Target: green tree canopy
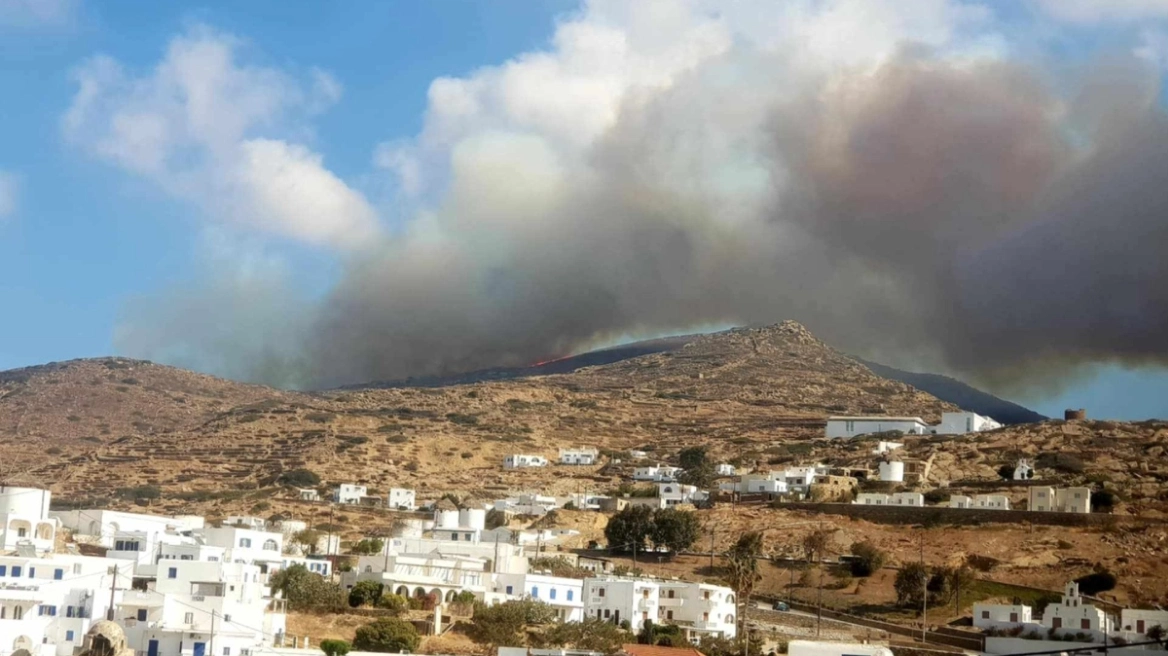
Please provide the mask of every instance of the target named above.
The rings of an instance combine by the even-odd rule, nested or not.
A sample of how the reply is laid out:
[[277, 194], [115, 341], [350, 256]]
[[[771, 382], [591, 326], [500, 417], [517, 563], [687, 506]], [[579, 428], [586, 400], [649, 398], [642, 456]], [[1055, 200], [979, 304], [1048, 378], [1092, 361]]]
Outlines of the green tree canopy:
[[679, 466], [687, 470], [700, 467], [709, 463], [708, 462], [707, 448], [703, 446], [695, 446], [684, 449], [679, 452]]
[[629, 551], [633, 549], [644, 550], [646, 540], [650, 537], [653, 527], [653, 510], [647, 506], [639, 505], [628, 507], [615, 514], [609, 521], [605, 529], [605, 534], [610, 550], [621, 551]]
[[857, 558], [851, 561], [850, 568], [853, 576], [868, 577], [883, 567], [888, 555], [870, 542], [866, 540], [862, 542], [856, 542], [851, 545], [851, 553]]
[[271, 589], [281, 591], [291, 610], [302, 611], [335, 612], [343, 607], [341, 587], [328, 581], [318, 574], [311, 572], [302, 564], [297, 564], [274, 573], [270, 580]]
[[653, 517], [650, 538], [654, 545], [658, 547], [663, 546], [674, 552], [682, 551], [691, 547], [699, 538], [701, 530], [700, 524], [695, 513], [674, 508], [666, 508], [656, 512]]
[[491, 606], [476, 604], [469, 634], [476, 642], [498, 646], [520, 646], [526, 644], [527, 627], [549, 624], [555, 620], [556, 612], [550, 605], [534, 600], [514, 600]]
[[384, 617], [376, 620], [357, 629], [353, 645], [357, 650], [392, 653], [404, 651], [414, 652], [422, 640], [413, 624], [397, 617]]
[[375, 581], [358, 581], [350, 590], [348, 600], [349, 606], [355, 608], [365, 606], [376, 606], [383, 592], [383, 585]]
[[320, 642], [320, 648], [326, 656], [346, 656], [352, 648], [346, 640], [326, 639]]

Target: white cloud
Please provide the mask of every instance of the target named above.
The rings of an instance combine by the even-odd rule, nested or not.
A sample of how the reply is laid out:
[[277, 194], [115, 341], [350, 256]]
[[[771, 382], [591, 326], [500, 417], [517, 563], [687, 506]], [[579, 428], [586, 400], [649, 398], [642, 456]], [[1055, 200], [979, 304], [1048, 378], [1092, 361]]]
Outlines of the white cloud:
[[311, 244], [350, 247], [364, 243], [379, 230], [376, 214], [364, 197], [325, 168], [322, 157], [289, 138], [312, 133], [306, 119], [340, 100], [341, 84], [324, 70], [312, 69], [305, 81], [278, 69], [244, 65], [237, 60], [240, 40], [202, 26], [172, 40], [163, 59], [148, 74], [134, 75], [112, 58], [97, 55], [76, 70], [77, 93], [63, 120], [63, 132], [73, 142], [98, 157], [148, 179], [172, 194], [194, 201], [216, 217]]
[[0, 0], [0, 26], [9, 26], [25, 28], [41, 26], [53, 26], [67, 24], [73, 19], [78, 4], [78, 0]]
[[1130, 22], [1149, 20], [1168, 19], [1168, 0], [1037, 0], [1039, 6], [1052, 17], [1064, 21], [1080, 23], [1094, 23], [1107, 21]]
[[0, 219], [4, 219], [12, 215], [17, 211], [19, 196], [19, 181], [17, 176], [9, 172], [0, 171]]

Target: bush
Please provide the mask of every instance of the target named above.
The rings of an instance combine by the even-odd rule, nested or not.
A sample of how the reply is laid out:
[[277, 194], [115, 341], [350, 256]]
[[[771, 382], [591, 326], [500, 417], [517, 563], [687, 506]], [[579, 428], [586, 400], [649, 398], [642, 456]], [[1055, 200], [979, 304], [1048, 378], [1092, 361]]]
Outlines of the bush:
[[284, 472], [277, 478], [278, 482], [284, 485], [293, 487], [304, 488], [314, 487], [320, 484], [320, 477], [309, 469], [296, 469]]
[[383, 552], [385, 544], [381, 538], [367, 538], [361, 540], [350, 547], [350, 552], [354, 554], [365, 555], [375, 555]]
[[357, 650], [393, 653], [405, 651], [414, 652], [422, 641], [414, 625], [404, 620], [393, 617], [380, 618], [373, 622], [357, 629], [353, 645]]
[[938, 504], [943, 503], [949, 500], [950, 496], [948, 493], [940, 489], [934, 489], [924, 493], [923, 497], [926, 502], [930, 504]]
[[1111, 512], [1118, 499], [1116, 494], [1107, 490], [1099, 490], [1092, 493], [1090, 499], [1090, 504], [1094, 512]]
[[355, 608], [365, 606], [375, 606], [381, 597], [383, 590], [383, 586], [375, 581], [359, 581], [350, 589], [348, 600], [349, 606]]
[[682, 450], [679, 454], [679, 466], [686, 470], [699, 468], [707, 463], [707, 449], [703, 446], [694, 446]]
[[351, 647], [349, 643], [343, 640], [325, 639], [320, 642], [320, 648], [326, 656], [344, 656], [349, 653]]
[[1085, 576], [1075, 579], [1081, 593], [1093, 596], [1114, 589], [1117, 583], [1117, 577], [1109, 571], [1101, 570]]
[[868, 541], [852, 543], [851, 552], [856, 558], [850, 562], [850, 571], [853, 576], [862, 577], [867, 577], [880, 570], [886, 561], [887, 554]]
[[533, 600], [515, 600], [491, 606], [476, 604], [473, 618], [469, 633], [470, 637], [478, 643], [499, 646], [519, 646], [525, 644], [526, 627], [552, 623], [556, 617], [556, 612], [549, 605]]
[[337, 612], [344, 606], [340, 587], [326, 580], [318, 574], [309, 572], [303, 564], [297, 564], [272, 574], [270, 585], [272, 589], [281, 591], [291, 610], [298, 611]]
[[410, 608], [409, 601], [407, 598], [400, 595], [389, 593], [382, 593], [376, 603], [377, 607], [389, 610], [398, 613], [404, 612]]

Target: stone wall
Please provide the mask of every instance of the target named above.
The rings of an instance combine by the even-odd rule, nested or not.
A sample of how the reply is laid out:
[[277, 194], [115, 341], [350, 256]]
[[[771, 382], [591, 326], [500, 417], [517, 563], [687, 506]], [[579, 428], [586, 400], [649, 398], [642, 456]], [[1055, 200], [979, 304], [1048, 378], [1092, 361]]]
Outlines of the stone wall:
[[1130, 521], [1135, 519], [1100, 513], [1085, 514], [1073, 513], [1039, 512], [1011, 510], [955, 509], [942, 506], [911, 507], [907, 506], [883, 506], [835, 503], [775, 502], [774, 507], [779, 509], [798, 510], [859, 518], [877, 523], [904, 525], [926, 522], [955, 525], [970, 525], [992, 523], [1005, 523], [1066, 526], [1106, 526], [1114, 524], [1123, 519]]

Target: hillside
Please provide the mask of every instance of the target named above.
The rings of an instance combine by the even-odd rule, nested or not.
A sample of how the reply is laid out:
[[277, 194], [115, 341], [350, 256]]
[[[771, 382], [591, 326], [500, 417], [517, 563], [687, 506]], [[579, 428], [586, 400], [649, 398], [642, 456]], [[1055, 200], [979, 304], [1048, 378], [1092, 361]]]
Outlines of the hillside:
[[1022, 406], [982, 391], [953, 378], [937, 374], [911, 372], [864, 360], [856, 359], [878, 375], [911, 385], [968, 410], [991, 417], [1006, 425], [1043, 422], [1047, 417]]
[[[649, 354], [567, 374], [446, 387], [349, 390], [317, 395], [294, 394], [232, 383], [156, 365], [123, 361], [85, 361], [25, 375], [21, 393], [0, 399], [0, 416], [39, 414], [35, 435], [41, 445], [56, 444], [63, 454], [23, 451], [12, 461], [31, 477], [48, 482], [64, 496], [107, 496], [122, 488], [151, 483], [181, 494], [270, 485], [283, 470], [308, 467], [330, 481], [359, 481], [381, 490], [395, 484], [417, 487], [423, 494], [456, 491], [488, 493], [545, 486], [565, 490], [603, 487], [616, 479], [590, 471], [502, 472], [499, 463], [508, 452], [535, 452], [553, 457], [560, 446], [586, 445], [617, 450], [634, 447], [672, 451], [685, 444], [707, 444], [726, 457], [770, 457], [788, 441], [819, 437], [827, 414], [869, 412], [912, 413], [933, 421], [952, 406], [906, 385], [878, 377], [862, 365], [823, 344], [797, 323], [790, 322], [765, 328], [739, 329], [698, 338], [677, 351]], [[29, 423], [6, 421], [0, 435], [4, 445], [32, 441]], [[68, 433], [53, 432], [62, 425], [73, 429]]]

